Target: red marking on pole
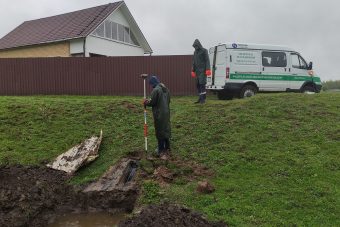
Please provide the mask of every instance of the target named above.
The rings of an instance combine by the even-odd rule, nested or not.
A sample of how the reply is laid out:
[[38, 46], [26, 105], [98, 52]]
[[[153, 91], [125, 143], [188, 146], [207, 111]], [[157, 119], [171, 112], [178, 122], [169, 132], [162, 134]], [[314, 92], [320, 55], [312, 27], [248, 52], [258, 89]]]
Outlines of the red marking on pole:
[[147, 137], [148, 135], [148, 125], [146, 124], [144, 124], [144, 136]]

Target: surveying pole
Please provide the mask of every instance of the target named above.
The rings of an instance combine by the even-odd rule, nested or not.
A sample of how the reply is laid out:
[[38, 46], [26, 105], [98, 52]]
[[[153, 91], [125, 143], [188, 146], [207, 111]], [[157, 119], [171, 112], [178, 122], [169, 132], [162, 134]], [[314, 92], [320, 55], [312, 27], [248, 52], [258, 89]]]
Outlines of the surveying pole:
[[[145, 150], [147, 153], [148, 145], [148, 132], [147, 117], [147, 113], [146, 106], [144, 106], [144, 130], [145, 146]], [[148, 76], [148, 74], [141, 74], [141, 78], [143, 79], [144, 85], [144, 100], [146, 100], [146, 80]]]

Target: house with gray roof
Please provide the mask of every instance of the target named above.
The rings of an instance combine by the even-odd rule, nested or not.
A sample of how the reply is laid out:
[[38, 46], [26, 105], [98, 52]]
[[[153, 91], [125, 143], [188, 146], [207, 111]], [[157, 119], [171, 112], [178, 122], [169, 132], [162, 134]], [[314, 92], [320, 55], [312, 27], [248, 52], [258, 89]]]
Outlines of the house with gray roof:
[[0, 39], [0, 58], [40, 57], [69, 57], [116, 56], [142, 56], [146, 54], [151, 54], [152, 50], [124, 1], [120, 1], [100, 6], [95, 7], [59, 15], [24, 22], [12, 31]]

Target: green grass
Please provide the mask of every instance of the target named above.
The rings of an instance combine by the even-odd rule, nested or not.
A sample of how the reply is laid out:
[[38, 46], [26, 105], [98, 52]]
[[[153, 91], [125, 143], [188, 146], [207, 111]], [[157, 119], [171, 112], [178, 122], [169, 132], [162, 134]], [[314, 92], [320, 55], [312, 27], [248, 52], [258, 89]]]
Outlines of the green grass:
[[[140, 100], [136, 98], [126, 97], [122, 98], [102, 97], [41, 97], [0, 97], [0, 137], [2, 138], [0, 144], [0, 164], [13, 164], [36, 165], [51, 160], [68, 149], [94, 134], [99, 135], [101, 128], [103, 131], [103, 140], [100, 150], [100, 155], [96, 162], [83, 169], [78, 173], [73, 182], [78, 183], [82, 183], [97, 178], [107, 169], [119, 159], [128, 152], [138, 149], [143, 149], [143, 115], [141, 115]], [[132, 108], [127, 108], [127, 103], [132, 103]]]
[[[173, 98], [171, 103], [172, 139], [172, 152], [183, 160], [194, 160], [210, 168], [216, 173], [209, 179], [217, 189], [211, 195], [200, 195], [195, 192], [196, 181], [175, 180], [169, 187], [161, 188], [151, 181], [144, 182], [141, 203], [158, 203], [162, 201], [170, 201], [180, 203], [202, 212], [214, 220], [223, 220], [233, 226], [278, 226], [340, 226], [340, 93], [323, 93], [314, 95], [296, 94], [265, 94], [242, 100], [220, 101], [210, 95], [207, 104], [203, 106], [191, 104], [197, 97], [185, 97]], [[120, 158], [129, 152], [143, 149], [143, 116], [140, 97], [82, 97], [70, 96], [46, 97], [37, 97], [0, 97], [0, 164], [11, 164], [38, 165], [50, 160], [79, 142], [103, 129], [104, 135], [99, 158], [74, 176], [73, 183], [83, 183], [98, 177]], [[156, 145], [153, 128], [150, 126], [150, 146], [152, 150]], [[149, 122], [152, 127], [152, 120], [149, 113]]]

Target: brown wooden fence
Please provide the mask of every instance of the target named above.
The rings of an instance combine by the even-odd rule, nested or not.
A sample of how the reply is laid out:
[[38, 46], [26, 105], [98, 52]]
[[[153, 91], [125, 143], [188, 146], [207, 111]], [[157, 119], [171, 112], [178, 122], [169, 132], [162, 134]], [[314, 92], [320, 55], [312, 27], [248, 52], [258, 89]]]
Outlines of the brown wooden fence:
[[[172, 95], [190, 95], [195, 94], [195, 82], [190, 76], [192, 58], [191, 54], [181, 56], [152, 56], [130, 57], [84, 58], [41, 58], [19, 59], [0, 59], [0, 95], [107, 95], [143, 95], [143, 83], [140, 74], [145, 73], [158, 75], [160, 79], [170, 90]], [[147, 88], [150, 92], [150, 87]]]

